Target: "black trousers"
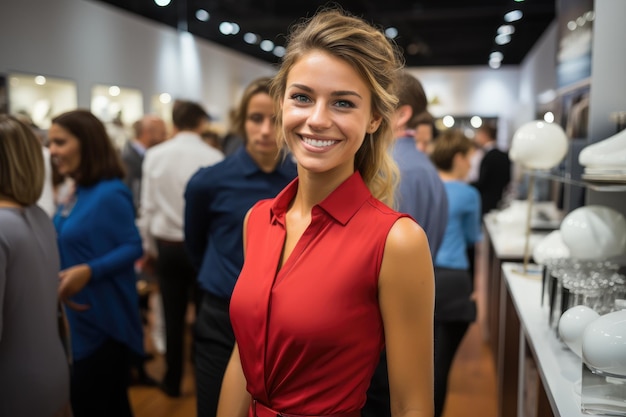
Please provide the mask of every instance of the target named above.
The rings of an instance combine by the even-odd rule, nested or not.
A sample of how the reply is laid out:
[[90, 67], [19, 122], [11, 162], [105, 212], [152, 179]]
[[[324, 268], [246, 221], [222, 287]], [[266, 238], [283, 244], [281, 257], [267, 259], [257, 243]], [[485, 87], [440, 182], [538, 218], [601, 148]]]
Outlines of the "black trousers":
[[447, 391], [449, 373], [456, 353], [468, 329], [470, 322], [435, 322], [434, 329], [434, 375], [435, 417], [440, 417], [444, 409]]
[[195, 327], [195, 359], [197, 402], [197, 417], [215, 417], [223, 378], [229, 360], [235, 343], [235, 339], [232, 328], [229, 315], [229, 300], [219, 298], [207, 292], [203, 292]]
[[110, 338], [95, 352], [90, 357], [74, 361], [71, 373], [71, 403], [74, 417], [133, 417], [128, 397], [128, 390], [131, 352], [127, 346]]
[[189, 260], [183, 242], [169, 242], [157, 239], [158, 255], [156, 266], [163, 306], [163, 313], [165, 322], [166, 342], [166, 351], [165, 355], [166, 369], [163, 385], [167, 392], [175, 395], [179, 394], [183, 371], [185, 317], [190, 296], [194, 293], [196, 273]]

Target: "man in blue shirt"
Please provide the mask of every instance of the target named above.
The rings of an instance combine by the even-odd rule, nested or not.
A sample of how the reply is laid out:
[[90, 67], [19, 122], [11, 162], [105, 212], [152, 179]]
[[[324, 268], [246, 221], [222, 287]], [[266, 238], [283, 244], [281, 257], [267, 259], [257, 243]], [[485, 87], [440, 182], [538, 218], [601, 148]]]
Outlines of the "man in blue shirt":
[[[433, 261], [442, 241], [446, 227], [448, 212], [448, 202], [444, 186], [433, 164], [425, 154], [417, 149], [413, 135], [413, 131], [422, 112], [426, 111], [427, 101], [425, 93], [419, 80], [407, 73], [402, 73], [398, 78], [397, 93], [399, 101], [396, 109], [394, 121], [394, 132], [396, 139], [393, 151], [393, 156], [400, 170], [400, 182], [396, 195], [396, 202], [398, 211], [410, 214], [424, 230], [427, 236]], [[391, 417], [386, 355], [384, 350], [367, 394], [367, 400], [362, 412], [363, 417]]]
[[235, 344], [235, 340], [229, 316], [229, 304], [231, 295], [243, 264], [243, 226], [245, 216], [250, 208], [259, 200], [275, 197], [296, 175], [296, 166], [290, 156], [279, 155], [275, 135], [273, 102], [269, 94], [269, 78], [261, 78], [250, 84], [244, 93], [234, 123], [237, 133], [244, 137], [244, 145], [219, 164], [199, 170], [189, 181], [185, 194], [185, 243], [192, 262], [199, 271], [198, 281], [202, 297], [196, 321], [195, 336], [195, 356], [198, 417], [215, 417], [223, 376]]

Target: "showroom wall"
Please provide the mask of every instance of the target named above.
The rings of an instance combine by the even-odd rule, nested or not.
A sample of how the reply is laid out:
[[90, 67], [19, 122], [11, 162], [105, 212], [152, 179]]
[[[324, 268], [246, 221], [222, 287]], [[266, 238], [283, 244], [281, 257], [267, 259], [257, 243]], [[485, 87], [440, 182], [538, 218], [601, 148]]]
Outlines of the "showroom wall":
[[[234, 104], [246, 82], [260, 75], [272, 75], [274, 66], [249, 57], [245, 57], [220, 46], [100, 3], [86, 0], [21, 0], [13, 2], [3, 2], [0, 11], [0, 74], [18, 72], [70, 79], [76, 82], [79, 107], [90, 107], [92, 88], [96, 85], [113, 85], [140, 90], [143, 94], [143, 108], [145, 112], [154, 111], [153, 97], [165, 91], [173, 97], [194, 99], [203, 102], [210, 112], [225, 122], [228, 109]], [[503, 65], [498, 71], [487, 67], [487, 56], [483, 67], [409, 68], [411, 72], [421, 79], [430, 98], [437, 96], [439, 103], [430, 108], [437, 117], [447, 114], [498, 117], [500, 121], [499, 143], [506, 148], [515, 129], [524, 122], [534, 119], [537, 95], [554, 84], [554, 54], [555, 32], [551, 27], [519, 66]]]

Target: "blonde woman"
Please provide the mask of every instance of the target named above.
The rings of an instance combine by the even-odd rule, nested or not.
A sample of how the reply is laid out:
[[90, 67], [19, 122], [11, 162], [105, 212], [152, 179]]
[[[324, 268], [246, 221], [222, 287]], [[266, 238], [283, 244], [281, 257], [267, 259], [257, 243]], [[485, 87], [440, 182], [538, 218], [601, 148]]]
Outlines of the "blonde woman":
[[231, 300], [230, 313], [237, 342], [223, 382], [217, 416], [330, 416], [357, 417], [366, 399], [366, 391], [384, 345], [387, 351], [393, 417], [425, 417], [433, 414], [433, 319], [434, 289], [432, 263], [425, 233], [411, 218], [390, 208], [394, 191], [395, 167], [388, 150], [392, 137], [390, 122], [397, 100], [393, 92], [395, 77], [401, 66], [396, 50], [378, 29], [339, 10], [325, 10], [293, 29], [280, 71], [273, 80], [273, 97], [278, 107], [279, 143], [289, 149], [297, 161], [298, 177], [274, 199], [260, 202], [247, 214], [244, 230], [245, 261]]

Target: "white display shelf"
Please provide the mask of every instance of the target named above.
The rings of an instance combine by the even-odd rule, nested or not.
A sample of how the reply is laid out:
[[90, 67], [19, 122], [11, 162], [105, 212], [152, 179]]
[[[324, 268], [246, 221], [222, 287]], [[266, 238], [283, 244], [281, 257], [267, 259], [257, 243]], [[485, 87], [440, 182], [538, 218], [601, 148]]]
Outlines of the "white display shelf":
[[558, 339], [554, 329], [548, 326], [548, 311], [540, 306], [541, 288], [541, 278], [525, 276], [519, 273], [521, 265], [517, 263], [503, 263], [502, 268], [507, 290], [510, 295], [519, 320], [521, 329], [535, 361], [543, 386], [554, 416], [563, 417], [574, 417], [583, 416], [580, 406], [580, 396], [575, 393], [574, 384], [582, 377], [582, 367], [581, 360], [562, 343]]

